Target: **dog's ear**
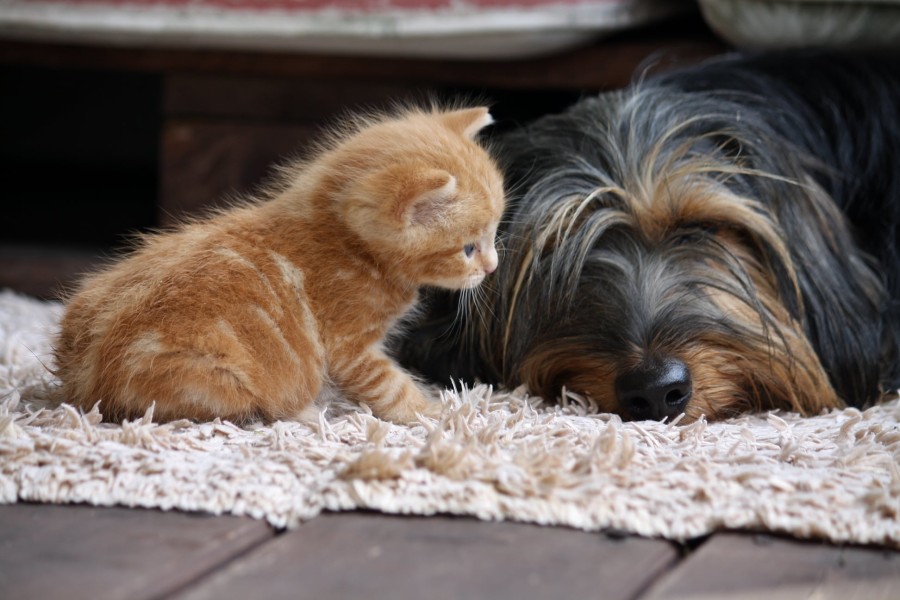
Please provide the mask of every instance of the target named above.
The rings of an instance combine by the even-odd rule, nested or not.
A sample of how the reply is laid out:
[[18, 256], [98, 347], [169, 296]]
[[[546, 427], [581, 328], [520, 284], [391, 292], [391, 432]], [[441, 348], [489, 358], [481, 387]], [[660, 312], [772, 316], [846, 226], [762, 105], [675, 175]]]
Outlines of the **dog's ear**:
[[[789, 246], [802, 305], [794, 316], [803, 323], [807, 335], [834, 387], [844, 401], [852, 405], [862, 405], [878, 400], [873, 395], [883, 377], [882, 364], [885, 348], [884, 309], [888, 301], [882, 279], [871, 267], [871, 258], [858, 248], [846, 219], [825, 191], [812, 183], [802, 187], [785, 185], [780, 220]], [[783, 296], [796, 295], [796, 291], [789, 291], [784, 283]]]

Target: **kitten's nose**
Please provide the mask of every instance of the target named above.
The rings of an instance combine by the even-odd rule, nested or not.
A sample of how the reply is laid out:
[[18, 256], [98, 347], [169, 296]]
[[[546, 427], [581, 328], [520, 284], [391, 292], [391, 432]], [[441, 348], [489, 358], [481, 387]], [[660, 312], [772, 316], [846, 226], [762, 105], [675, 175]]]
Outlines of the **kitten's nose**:
[[495, 271], [498, 265], [498, 256], [495, 248], [489, 246], [489, 249], [482, 253], [483, 257], [483, 268], [486, 274], [490, 274]]
[[685, 362], [672, 357], [648, 361], [643, 364], [618, 376], [615, 382], [615, 390], [621, 407], [637, 420], [653, 419], [658, 420], [664, 417], [673, 417], [683, 412], [692, 394], [692, 385], [690, 372]]

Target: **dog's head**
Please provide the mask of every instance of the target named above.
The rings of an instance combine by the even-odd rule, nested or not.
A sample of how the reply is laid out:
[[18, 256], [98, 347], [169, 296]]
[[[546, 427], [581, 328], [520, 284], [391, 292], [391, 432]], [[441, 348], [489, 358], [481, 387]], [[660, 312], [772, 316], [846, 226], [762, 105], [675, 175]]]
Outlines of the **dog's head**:
[[810, 414], [843, 402], [869, 400], [878, 386], [877, 357], [881, 351], [877, 316], [884, 299], [881, 284], [853, 243], [848, 226], [814, 173], [823, 174], [822, 167], [801, 153], [767, 124], [762, 108], [721, 98], [705, 102], [695, 94], [676, 95], [651, 89], [627, 94], [610, 94], [581, 103], [564, 115], [547, 118], [506, 138], [503, 147], [515, 199], [504, 239], [504, 265], [488, 288], [492, 318], [480, 323], [481, 350], [506, 385], [526, 384], [532, 392], [553, 399], [565, 388], [591, 396], [603, 411], [619, 413], [628, 418], [725, 417], [749, 410], [783, 408]]

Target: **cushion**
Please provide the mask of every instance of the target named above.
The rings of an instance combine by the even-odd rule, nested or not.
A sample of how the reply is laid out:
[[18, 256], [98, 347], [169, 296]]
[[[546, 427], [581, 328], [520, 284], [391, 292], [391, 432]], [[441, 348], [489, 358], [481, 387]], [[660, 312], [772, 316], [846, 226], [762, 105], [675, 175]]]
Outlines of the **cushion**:
[[900, 0], [699, 0], [702, 12], [710, 27], [728, 41], [739, 47], [758, 49], [775, 49], [813, 47], [865, 50], [895, 49], [900, 47]]

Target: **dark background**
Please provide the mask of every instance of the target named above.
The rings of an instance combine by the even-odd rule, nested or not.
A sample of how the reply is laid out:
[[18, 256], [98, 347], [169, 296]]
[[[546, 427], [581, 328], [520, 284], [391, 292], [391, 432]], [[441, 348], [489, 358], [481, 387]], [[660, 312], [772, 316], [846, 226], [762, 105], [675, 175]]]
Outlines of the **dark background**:
[[99, 260], [125, 249], [132, 234], [171, 225], [184, 215], [194, 215], [239, 194], [251, 193], [269, 174], [274, 163], [300, 153], [321, 127], [348, 109], [384, 106], [400, 98], [471, 98], [489, 102], [499, 131], [564, 108], [582, 96], [627, 84], [635, 70], [649, 64], [658, 69], [695, 60], [725, 50], [695, 16], [620, 34], [556, 56], [514, 61], [450, 61], [205, 51], [156, 50], [0, 42], [0, 174], [5, 224], [0, 235], [0, 288], [8, 287], [44, 298], [58, 297], [83, 272], [95, 267]]

